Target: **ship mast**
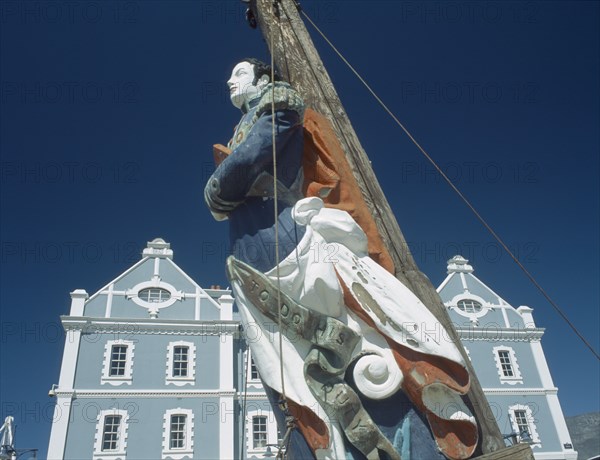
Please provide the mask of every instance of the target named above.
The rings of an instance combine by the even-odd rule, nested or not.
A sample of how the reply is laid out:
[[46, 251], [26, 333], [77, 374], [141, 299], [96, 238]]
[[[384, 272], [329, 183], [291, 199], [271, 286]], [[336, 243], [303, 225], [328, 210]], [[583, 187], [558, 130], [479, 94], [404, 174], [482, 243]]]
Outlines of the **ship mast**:
[[465, 400], [477, 419], [480, 431], [479, 442], [475, 455], [483, 455], [482, 459], [510, 458], [514, 460], [534, 459], [528, 445], [521, 445], [506, 448], [504, 440], [474, 370], [440, 297], [429, 279], [419, 270], [388, 202], [375, 175], [368, 157], [361, 145], [326, 69], [301, 18], [298, 2], [291, 0], [249, 0], [249, 11], [251, 18], [255, 20], [269, 47], [276, 66], [280, 73], [303, 97], [307, 106], [322, 114], [330, 120], [367, 205], [376, 222], [380, 235], [394, 263], [396, 277], [416, 295], [447, 330], [452, 340], [461, 351], [471, 377], [471, 386]]

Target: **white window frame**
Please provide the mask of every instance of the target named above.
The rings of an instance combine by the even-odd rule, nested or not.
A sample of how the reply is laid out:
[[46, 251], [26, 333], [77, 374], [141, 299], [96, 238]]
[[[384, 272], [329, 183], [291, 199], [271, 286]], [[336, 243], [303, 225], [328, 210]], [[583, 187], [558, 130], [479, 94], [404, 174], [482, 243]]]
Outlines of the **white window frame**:
[[[98, 414], [94, 444], [93, 459], [96, 460], [125, 460], [127, 443], [128, 414], [127, 410], [111, 409], [103, 410]], [[117, 449], [109, 451], [102, 451], [103, 443], [105, 419], [110, 416], [120, 416], [120, 422], [118, 432]]]
[[[162, 281], [156, 277], [153, 280], [140, 283], [125, 292], [127, 299], [131, 300], [136, 304], [147, 309], [150, 312], [158, 312], [159, 309], [168, 307], [181, 300], [185, 297], [183, 291], [179, 291], [172, 285]], [[150, 288], [155, 288], [162, 289], [170, 293], [170, 298], [162, 302], [148, 302], [139, 297], [139, 293]]]
[[244, 354], [245, 358], [244, 363], [244, 374], [246, 374], [246, 379], [248, 384], [250, 388], [262, 387], [262, 383], [260, 377], [256, 378], [252, 378], [252, 363], [255, 367], [258, 374], [258, 369], [255, 364], [250, 349], [247, 349]]
[[[252, 418], [252, 445], [253, 449], [258, 450], [264, 449], [266, 450], [268, 442], [268, 417], [265, 415], [254, 415]], [[264, 446], [256, 446], [256, 435], [259, 434], [264, 435]], [[257, 427], [255, 423], [260, 421], [261, 429], [264, 422], [264, 430], [262, 429], [260, 431], [256, 430]]]
[[529, 406], [520, 404], [511, 405], [508, 409], [509, 417], [513, 431], [513, 432], [517, 434], [517, 439], [521, 442], [521, 437], [519, 432], [519, 428], [517, 422], [515, 411], [524, 411], [526, 415], [529, 430], [529, 434], [533, 442], [532, 447], [542, 447], [541, 441], [537, 429], [531, 408]]
[[[105, 345], [104, 359], [103, 364], [101, 380], [101, 384], [109, 384], [115, 386], [126, 384], [131, 386], [135, 343], [129, 340], [108, 340]], [[124, 375], [120, 376], [111, 376], [110, 374], [112, 358], [112, 350], [113, 346], [127, 346], [125, 369]]]
[[[193, 342], [183, 341], [176, 341], [174, 342], [169, 342], [167, 349], [166, 372], [166, 377], [165, 381], [167, 385], [183, 386], [186, 385], [195, 385], [196, 357], [196, 346]], [[174, 355], [175, 347], [188, 347], [188, 376], [173, 376], [174, 368]]]
[[[458, 314], [469, 319], [473, 325], [477, 326], [479, 323], [479, 319], [494, 309], [493, 305], [476, 295], [469, 293], [462, 293], [457, 295], [449, 302], [445, 303], [445, 305], [452, 308]], [[465, 312], [458, 307], [458, 301], [471, 301], [478, 302], [481, 306], [481, 310], [477, 312]]]
[[[192, 459], [194, 454], [194, 439], [193, 435], [194, 431], [194, 415], [192, 409], [185, 409], [178, 407], [179, 408], [170, 409], [165, 412], [163, 422], [162, 459], [180, 460], [186, 458]], [[185, 428], [185, 444], [184, 448], [178, 448], [172, 449], [170, 445], [171, 435], [171, 417], [175, 415], [182, 415], [186, 417]]]
[[263, 409], [257, 406], [253, 408], [250, 405], [246, 416], [246, 450], [249, 459], [251, 455], [261, 455], [266, 451], [267, 447], [266, 445], [260, 448], [254, 448], [254, 430], [253, 419], [256, 417], [266, 417], [266, 433], [267, 435], [266, 444], [273, 444], [277, 443], [277, 424], [273, 412], [269, 409]]
[[[523, 384], [523, 378], [521, 374], [514, 349], [512, 347], [504, 346], [498, 346], [493, 348], [494, 357], [499, 377], [502, 384], [507, 384], [512, 385], [519, 384]], [[513, 376], [505, 376], [499, 354], [502, 351], [508, 352], [509, 357], [511, 366], [513, 372]]]

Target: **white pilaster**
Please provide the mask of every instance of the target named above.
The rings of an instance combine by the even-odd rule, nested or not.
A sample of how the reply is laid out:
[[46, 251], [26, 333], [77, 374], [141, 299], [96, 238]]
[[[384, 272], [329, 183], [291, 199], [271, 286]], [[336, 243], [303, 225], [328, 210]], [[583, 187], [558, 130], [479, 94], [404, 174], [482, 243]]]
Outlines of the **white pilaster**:
[[111, 316], [114, 291], [114, 285], [115, 284], [111, 283], [108, 290], [106, 307], [105, 312], [105, 316], [106, 318], [110, 318]]
[[[546, 397], [550, 410], [552, 418], [558, 434], [560, 444], [563, 449], [565, 444], [572, 444], [570, 436], [558, 398], [557, 394], [550, 394], [546, 396]], [[568, 451], [567, 449], [566, 453], [573, 453], [573, 451]]]
[[199, 286], [196, 287], [195, 296], [195, 320], [200, 320], [201, 312], [200, 314], [201, 295], [201, 291]]
[[524, 321], [526, 329], [527, 328], [536, 328], [535, 323], [532, 314], [533, 309], [527, 306], [519, 306], [521, 307], [517, 308], [517, 312], [521, 315]]
[[73, 316], [83, 316], [84, 310], [85, 301], [88, 299], [89, 295], [85, 290], [81, 289], [77, 289], [70, 293], [72, 301], [71, 300], [70, 315]]
[[[223, 334], [220, 338], [220, 390], [229, 390], [234, 388], [233, 363], [233, 336]], [[218, 300], [221, 307], [221, 320], [225, 321], [232, 320], [232, 311], [234, 300], [232, 296], [228, 295], [222, 295]]]
[[58, 388], [63, 391], [70, 390], [74, 388], [74, 382], [76, 366], [81, 336], [81, 330], [68, 330], [66, 334], [62, 363], [59, 380]]
[[218, 301], [221, 306], [221, 320], [232, 320], [232, 314], [234, 299], [231, 295], [225, 294], [218, 298]]
[[219, 436], [219, 458], [224, 459], [231, 459], [235, 458], [234, 453], [234, 420], [235, 416], [234, 411], [234, 401], [233, 396], [222, 396], [220, 399], [221, 402], [220, 407], [221, 414], [219, 428], [220, 431]]
[[47, 460], [63, 460], [65, 451], [68, 423], [70, 419], [71, 405], [73, 394], [66, 396], [57, 396], [56, 406], [55, 407], [47, 455]]
[[548, 389], [554, 388], [554, 384], [550, 372], [541, 343], [541, 341], [531, 341], [530, 344], [535, 363], [540, 377], [543, 388]]

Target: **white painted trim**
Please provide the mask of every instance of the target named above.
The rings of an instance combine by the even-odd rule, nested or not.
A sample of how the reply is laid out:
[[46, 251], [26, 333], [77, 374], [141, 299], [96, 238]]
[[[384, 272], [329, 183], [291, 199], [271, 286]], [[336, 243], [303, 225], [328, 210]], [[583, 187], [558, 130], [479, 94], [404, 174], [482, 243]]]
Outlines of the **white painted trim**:
[[[508, 346], [503, 345], [501, 346], [493, 347], [493, 353], [499, 377], [502, 384], [507, 384], [512, 385], [519, 384], [523, 384], [523, 377], [522, 377], [515, 352], [513, 348]], [[514, 375], [512, 376], [505, 376], [503, 372], [502, 365], [500, 361], [499, 352], [502, 351], [506, 351], [509, 355], [511, 368]]]
[[226, 294], [221, 296], [217, 299], [219, 304], [221, 308], [221, 312], [220, 319], [226, 321], [233, 319], [233, 305], [235, 300], [230, 294]]
[[145, 257], [143, 258], [117, 277], [105, 285], [95, 293], [91, 296], [89, 298], [87, 302], [89, 302], [101, 294], [106, 294], [108, 289], [111, 284], [115, 284], [122, 279], [127, 275], [136, 269], [149, 259], [149, 257]]
[[536, 367], [542, 383], [542, 386], [548, 388], [553, 388], [554, 385], [541, 343], [542, 342], [533, 342], [530, 344]]
[[[196, 346], [193, 342], [181, 341], [175, 341], [173, 342], [169, 342], [167, 349], [166, 370], [166, 374], [165, 381], [166, 385], [172, 384], [176, 386], [195, 385], [196, 358]], [[184, 377], [179, 377], [173, 376], [174, 360], [173, 361], [174, 353], [174, 348], [178, 346], [184, 346], [188, 348], [188, 375]]]
[[[76, 394], [79, 399], [88, 398], [109, 398], [124, 397], [147, 398], [180, 398], [189, 397], [193, 398], [202, 397], [210, 398], [221, 397], [236, 397], [236, 400], [244, 396], [236, 396], [239, 394], [234, 390], [227, 391], [217, 390], [195, 390], [173, 389], [142, 390], [120, 389], [110, 389], [79, 389], [75, 391], [65, 392], [67, 391], [57, 392], [57, 396], [64, 396]], [[261, 392], [262, 398], [266, 398], [265, 394]], [[250, 399], [250, 392], [248, 395]]]
[[536, 447], [542, 448], [542, 446], [533, 415], [531, 410], [529, 406], [520, 404], [511, 405], [508, 409], [510, 422], [514, 432], [518, 434], [519, 433], [518, 426], [515, 415], [515, 410], [525, 410], [529, 429], [529, 434], [534, 443], [531, 448]]
[[89, 296], [88, 296], [87, 292], [83, 289], [77, 289], [70, 293], [71, 298], [70, 315], [78, 316], [84, 314], [85, 303]]
[[106, 304], [105, 311], [105, 315], [106, 319], [111, 317], [112, 309], [112, 305], [114, 294], [113, 296], [114, 288], [114, 284], [110, 284], [108, 291]]
[[81, 337], [81, 331], [77, 330], [75, 331], [69, 331], [66, 335], [62, 362], [59, 379], [58, 387], [65, 390], [74, 388], [75, 378], [75, 374], [77, 363]]
[[[192, 411], [193, 410], [180, 408], [170, 409], [165, 412], [163, 420], [162, 459], [166, 459], [181, 460], [185, 458], [193, 458], [194, 454], [194, 415]], [[171, 419], [172, 415], [182, 415], [186, 416], [185, 427], [185, 443], [184, 448], [178, 449], [170, 449]]]
[[[123, 384], [132, 385], [132, 371], [135, 345], [133, 341], [120, 339], [118, 340], [110, 340], [106, 342], [104, 356], [101, 379], [100, 384], [109, 384], [114, 386], [118, 386]], [[126, 353], [126, 357], [125, 374], [122, 376], [111, 376], [110, 374], [112, 347], [122, 345], [127, 346]]]
[[223, 335], [220, 340], [219, 361], [219, 388], [223, 390], [233, 389], [235, 386], [234, 380], [233, 357], [233, 337], [230, 335]]
[[[125, 460], [127, 443], [128, 430], [128, 414], [127, 410], [111, 409], [99, 411], [94, 441], [94, 445], [93, 460]], [[118, 449], [115, 451], [102, 452], [102, 442], [105, 417], [116, 415], [122, 416], [119, 426], [118, 443]]]
[[195, 321], [199, 321], [201, 317], [201, 291], [200, 287], [196, 287], [196, 290], [195, 295], [196, 293], [195, 302]]
[[154, 261], [153, 274], [154, 277], [159, 277], [160, 275], [160, 260], [162, 260], [158, 257], [156, 257]]
[[131, 331], [135, 324], [135, 334], [150, 334], [169, 335], [174, 334], [179, 336], [226, 335], [238, 335], [240, 331], [240, 322], [235, 320], [227, 321], [206, 321], [184, 320], [125, 318], [97, 318], [81, 317], [61, 316], [61, 321], [65, 330], [75, 330], [92, 331], [96, 333], [124, 334], [124, 331]]
[[63, 459], [68, 429], [68, 423], [70, 419], [71, 403], [73, 396], [73, 390], [75, 383], [75, 374], [77, 365], [81, 336], [81, 330], [69, 330], [66, 335], [58, 386], [55, 390], [55, 393], [57, 398], [48, 449], [48, 460]]
[[578, 460], [578, 455], [577, 451], [573, 450], [562, 450], [564, 451], [544, 452], [535, 452], [534, 455], [535, 460]]
[[519, 329], [518, 328], [512, 329], [501, 328], [496, 325], [487, 325], [481, 328], [471, 327], [457, 327], [456, 330], [460, 337], [461, 341], [503, 341], [528, 342], [539, 341], [545, 332], [545, 328], [537, 328], [533, 329], [529, 328]]
[[263, 390], [262, 382], [260, 378], [256, 379], [251, 379], [251, 372], [252, 354], [249, 348], [244, 351], [243, 355], [243, 359], [244, 367], [243, 373], [246, 379], [246, 388], [252, 390]]
[[482, 389], [486, 395], [502, 395], [513, 396], [536, 395], [543, 396], [557, 394], [558, 390], [557, 388], [553, 388], [549, 389], [545, 388], [525, 388], [518, 386], [520, 387], [496, 388], [482, 388]]
[[234, 421], [236, 412], [234, 406], [234, 397], [233, 396], [224, 396], [220, 398], [220, 405], [221, 419], [219, 425], [219, 459], [234, 459], [234, 432], [235, 426]]
[[248, 410], [246, 415], [245, 432], [245, 445], [248, 458], [253, 455], [258, 458], [262, 458], [262, 454], [266, 451], [266, 448], [254, 448], [253, 443], [253, 417], [264, 416], [267, 420], [267, 444], [277, 444], [277, 425], [275, 417], [271, 409], [267, 409], [257, 408]]
[[561, 446], [567, 443], [573, 445], [560, 404], [557, 394], [548, 394], [547, 399], [548, 404], [552, 417], [553, 423], [557, 431], [557, 433]]
[[47, 456], [47, 460], [63, 460], [65, 451], [68, 428], [68, 423], [71, 417], [71, 406], [73, 395], [72, 391], [70, 393], [62, 395], [57, 394], [56, 403], [53, 416]]
[[492, 289], [483, 282], [476, 276], [469, 272], [468, 276], [472, 277], [474, 281], [479, 283], [483, 288], [489, 291], [492, 295], [498, 299], [498, 301], [497, 305], [501, 305], [505, 304], [513, 308], [513, 307], [500, 296]]
[[[453, 297], [449, 302], [445, 302], [445, 306], [449, 307], [458, 314], [469, 319], [473, 325], [478, 325], [479, 319], [494, 309], [494, 305], [489, 303], [479, 296], [472, 294], [467, 290], [465, 288], [465, 291]], [[473, 300], [481, 304], [481, 311], [478, 312], [468, 313], [460, 309], [457, 304], [463, 300]], [[460, 272], [461, 277], [465, 275]]]
[[[174, 286], [155, 277], [152, 280], [139, 283], [126, 291], [126, 296], [128, 300], [132, 300], [136, 304], [151, 311], [155, 311], [164, 308], [166, 308], [174, 304], [175, 302], [180, 301], [184, 298], [184, 292], [177, 290]], [[139, 292], [145, 289], [152, 289], [150, 288], [163, 289], [170, 293], [170, 298], [163, 302], [147, 302], [139, 298]]]
[[466, 275], [462, 272], [457, 273], [459, 274], [463, 291], [463, 293], [467, 293], [469, 292], [465, 276]]
[[[499, 307], [500, 308], [503, 318], [505, 322], [505, 326], [506, 328], [510, 328], [511, 326], [508, 317], [507, 311], [507, 306], [503, 305]], [[508, 308], [512, 308], [513, 307], [508, 307]]]
[[[218, 302], [208, 294], [206, 292], [203, 288], [199, 285], [186, 273], [175, 263], [170, 259], [166, 259], [180, 274], [194, 286], [200, 289], [203, 298], [205, 295], [207, 299], [211, 302], [218, 308], [221, 308]], [[228, 291], [223, 293], [231, 295], [231, 290], [225, 290]]]
[[448, 274], [436, 290], [439, 294], [443, 288], [444, 289], [449, 282], [452, 278], [455, 273], [454, 272], [449, 274]]

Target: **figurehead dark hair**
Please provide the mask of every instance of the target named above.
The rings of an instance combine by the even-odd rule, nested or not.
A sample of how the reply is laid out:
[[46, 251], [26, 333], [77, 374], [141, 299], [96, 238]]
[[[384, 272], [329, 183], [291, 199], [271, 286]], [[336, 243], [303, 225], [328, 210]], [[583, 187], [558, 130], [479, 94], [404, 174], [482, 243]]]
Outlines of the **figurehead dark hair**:
[[[263, 75], [267, 75], [269, 78], [269, 82], [271, 79], [271, 66], [268, 64], [258, 59], [254, 58], [245, 58], [239, 61], [242, 62], [247, 62], [253, 65], [254, 69], [254, 80], [252, 84], [255, 85], [258, 81]], [[278, 72], [276, 70], [273, 76], [275, 76], [274, 81], [281, 81], [282, 79]]]

